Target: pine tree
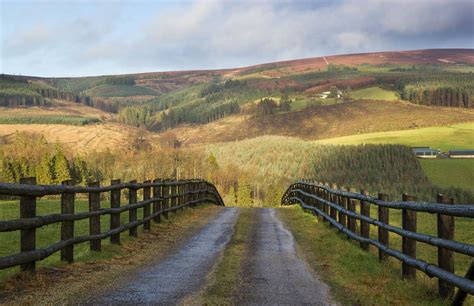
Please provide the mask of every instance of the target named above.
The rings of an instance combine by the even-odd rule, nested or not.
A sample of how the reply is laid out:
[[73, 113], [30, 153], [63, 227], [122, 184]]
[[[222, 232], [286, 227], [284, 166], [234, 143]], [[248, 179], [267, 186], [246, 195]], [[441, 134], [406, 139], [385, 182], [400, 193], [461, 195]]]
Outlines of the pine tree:
[[44, 155], [39, 165], [37, 166], [36, 171], [36, 175], [38, 182], [38, 184], [42, 184], [46, 185], [54, 183], [52, 167], [52, 162], [51, 157], [47, 154], [45, 155]]
[[244, 206], [249, 207], [253, 206], [252, 192], [251, 187], [247, 182], [245, 179], [240, 179], [238, 183], [237, 196], [237, 202], [239, 206]]
[[63, 181], [72, 179], [71, 178], [71, 173], [70, 171], [68, 162], [63, 152], [59, 146], [56, 146], [56, 151], [55, 155], [53, 159], [53, 164], [55, 183], [59, 184]]

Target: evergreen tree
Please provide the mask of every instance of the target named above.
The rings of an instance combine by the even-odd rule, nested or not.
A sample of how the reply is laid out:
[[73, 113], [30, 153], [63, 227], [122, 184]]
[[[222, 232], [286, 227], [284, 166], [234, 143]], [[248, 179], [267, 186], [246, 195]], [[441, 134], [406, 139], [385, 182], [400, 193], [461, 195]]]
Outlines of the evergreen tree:
[[59, 146], [56, 146], [56, 150], [55, 155], [53, 159], [53, 164], [55, 183], [59, 184], [63, 181], [72, 179], [70, 170], [68, 161], [65, 156], [63, 152]]
[[36, 175], [38, 182], [38, 184], [48, 185], [49, 184], [53, 184], [54, 182], [52, 167], [52, 162], [51, 157], [47, 153], [42, 159], [39, 165], [37, 166], [36, 171]]

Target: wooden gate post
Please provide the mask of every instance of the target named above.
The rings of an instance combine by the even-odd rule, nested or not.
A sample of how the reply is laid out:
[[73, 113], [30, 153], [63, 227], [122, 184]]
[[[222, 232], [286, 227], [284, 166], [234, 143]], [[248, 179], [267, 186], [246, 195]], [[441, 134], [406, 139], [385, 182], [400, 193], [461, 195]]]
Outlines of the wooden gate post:
[[154, 186], [153, 189], [153, 198], [155, 199], [153, 202], [153, 214], [158, 213], [152, 220], [156, 223], [160, 223], [161, 221], [161, 204], [162, 200], [157, 198], [161, 198], [161, 179], [155, 179], [154, 178], [153, 183], [160, 183], [160, 185], [158, 186]]
[[[438, 214], [437, 217], [437, 227], [438, 237], [443, 239], [450, 240], [454, 240], [454, 232], [455, 228], [453, 216]], [[453, 251], [440, 247], [438, 247], [438, 266], [443, 269], [449, 272], [454, 273], [454, 256]], [[453, 285], [440, 279], [439, 278], [438, 283], [439, 295], [445, 299], [451, 298], [454, 294], [455, 289]], [[454, 203], [453, 199], [442, 195], [437, 195], [437, 202], [443, 204], [448, 204], [453, 205]]]
[[[61, 214], [67, 214], [74, 215], [74, 203], [75, 193], [61, 193]], [[64, 241], [74, 238], [74, 221], [61, 221], [61, 240]], [[62, 249], [61, 249], [60, 253], [61, 261], [66, 261], [71, 264], [74, 260], [74, 245], [69, 245]], [[62, 185], [70, 186], [74, 184], [72, 180], [66, 180], [62, 182]]]
[[[402, 209], [402, 228], [408, 231], [416, 232], [417, 228], [417, 216], [416, 212], [408, 209]], [[406, 237], [402, 237], [402, 250], [404, 254], [413, 258], [416, 259], [416, 240], [411, 239]], [[405, 278], [416, 279], [416, 269], [410, 266], [404, 262], [402, 262], [402, 277]], [[402, 201], [407, 202], [416, 200], [416, 197], [404, 194], [402, 196]]]
[[[100, 192], [89, 192], [89, 211], [91, 212], [100, 210]], [[89, 219], [89, 229], [90, 235], [99, 235], [101, 232], [101, 228], [100, 224], [101, 224], [100, 216], [94, 216]], [[90, 240], [90, 251], [101, 251], [101, 239]], [[97, 182], [91, 182], [87, 184], [90, 187], [99, 187], [101, 183]]]
[[[388, 225], [389, 223], [389, 209], [388, 207], [378, 206], [378, 220], [383, 223]], [[389, 247], [389, 233], [386, 229], [379, 227], [378, 228], [378, 241], [382, 244], [387, 247]], [[388, 258], [387, 254], [379, 248], [378, 252], [379, 254], [379, 259], [380, 261], [385, 260]], [[387, 194], [379, 193], [378, 195], [378, 199], [382, 201], [388, 201], [388, 196]]]
[[[368, 239], [370, 238], [370, 225], [368, 222], [360, 220], [360, 228], [361, 236]], [[368, 217], [370, 217], [370, 203], [366, 201], [360, 201], [360, 211], [361, 215]], [[368, 251], [370, 246], [370, 244], [365, 242], [360, 242], [360, 246], [363, 250]], [[367, 196], [370, 194], [365, 190], [361, 190], [361, 194]]]
[[[150, 200], [151, 196], [151, 188], [149, 187], [144, 187], [143, 190], [143, 201], [145, 201]], [[148, 204], [143, 207], [143, 217], [144, 219], [150, 216], [150, 205], [152, 204]], [[150, 220], [146, 221], [145, 221], [143, 226], [144, 230], [150, 230], [151, 224]], [[151, 182], [150, 180], [146, 180], [142, 183], [146, 184], [150, 184]]]
[[[118, 189], [116, 190], [112, 190], [111, 192], [110, 207], [113, 208], [118, 208], [120, 207], [121, 195], [121, 191], [122, 190]], [[121, 220], [120, 219], [120, 213], [115, 213], [115, 212], [110, 214], [110, 230], [116, 229], [116, 228], [120, 227]], [[110, 236], [110, 240], [111, 244], [120, 244], [120, 233], [118, 233]], [[120, 179], [116, 179], [111, 181], [111, 186], [120, 184], [121, 180]]]
[[[32, 218], [36, 217], [36, 197], [32, 196], [20, 196], [20, 219], [28, 218]], [[20, 251], [23, 252], [34, 251], [36, 248], [36, 228], [32, 228], [28, 229], [22, 229], [21, 234]], [[22, 272], [23, 271], [34, 273], [36, 265], [34, 261], [28, 263], [22, 264], [20, 268]], [[26, 178], [20, 178], [20, 184], [36, 185], [36, 177], [28, 177]]]
[[[133, 204], [137, 203], [137, 189], [133, 188], [129, 188], [128, 193], [129, 191], [129, 204]], [[131, 223], [137, 221], [137, 210], [138, 209], [134, 208], [129, 210], [129, 223]], [[129, 228], [129, 236], [133, 237], [137, 237], [137, 228], [136, 226]], [[136, 179], [129, 182], [133, 184], [137, 183]]]

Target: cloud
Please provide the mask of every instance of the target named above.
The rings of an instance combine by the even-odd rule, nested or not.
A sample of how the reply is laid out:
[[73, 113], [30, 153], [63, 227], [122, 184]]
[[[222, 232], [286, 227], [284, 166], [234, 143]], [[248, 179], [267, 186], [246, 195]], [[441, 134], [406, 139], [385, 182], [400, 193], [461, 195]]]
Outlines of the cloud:
[[[19, 60], [37, 54], [33, 51], [44, 50], [62, 57], [71, 64], [67, 67], [77, 66], [80, 73], [93, 74], [155, 70], [196, 69], [234, 67], [278, 60], [345, 53], [406, 49], [442, 47], [465, 47], [472, 48], [474, 44], [473, 3], [469, 1], [385, 1], [373, 0], [305, 1], [289, 1], [251, 0], [233, 1], [203, 0], [192, 2], [182, 2], [162, 7], [142, 5], [140, 9], [159, 10], [148, 15], [132, 27], [122, 23], [124, 15], [136, 13], [127, 11], [112, 18], [103, 18], [80, 16], [70, 22], [56, 23], [54, 27], [36, 24], [29, 28], [19, 29], [5, 47], [7, 58]], [[41, 72], [41, 64], [34, 68]], [[95, 71], [99, 67], [105, 71]]]

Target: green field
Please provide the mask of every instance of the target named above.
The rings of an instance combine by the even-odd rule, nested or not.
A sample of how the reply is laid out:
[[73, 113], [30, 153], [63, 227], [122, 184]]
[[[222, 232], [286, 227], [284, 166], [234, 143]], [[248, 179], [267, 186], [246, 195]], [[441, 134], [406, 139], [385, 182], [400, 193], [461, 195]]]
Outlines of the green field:
[[38, 115], [6, 116], [0, 115], [0, 124], [55, 124], [78, 125], [84, 125], [97, 123], [101, 121], [97, 118], [87, 117], [68, 115]]
[[452, 149], [469, 149], [474, 148], [474, 122], [446, 126], [407, 130], [384, 132], [373, 133], [354, 135], [334, 138], [317, 141], [318, 143], [329, 144], [345, 144], [349, 145], [364, 144], [402, 144], [410, 146], [428, 146], [445, 151]]
[[360, 99], [381, 100], [391, 101], [394, 100], [398, 100], [400, 99], [395, 92], [391, 91], [385, 90], [379, 87], [368, 87], [370, 88], [366, 88], [350, 92], [350, 97], [354, 99]]
[[422, 166], [426, 174], [432, 183], [439, 186], [453, 187], [457, 187], [469, 190], [474, 191], [474, 159], [442, 159], [428, 160], [420, 160]]

